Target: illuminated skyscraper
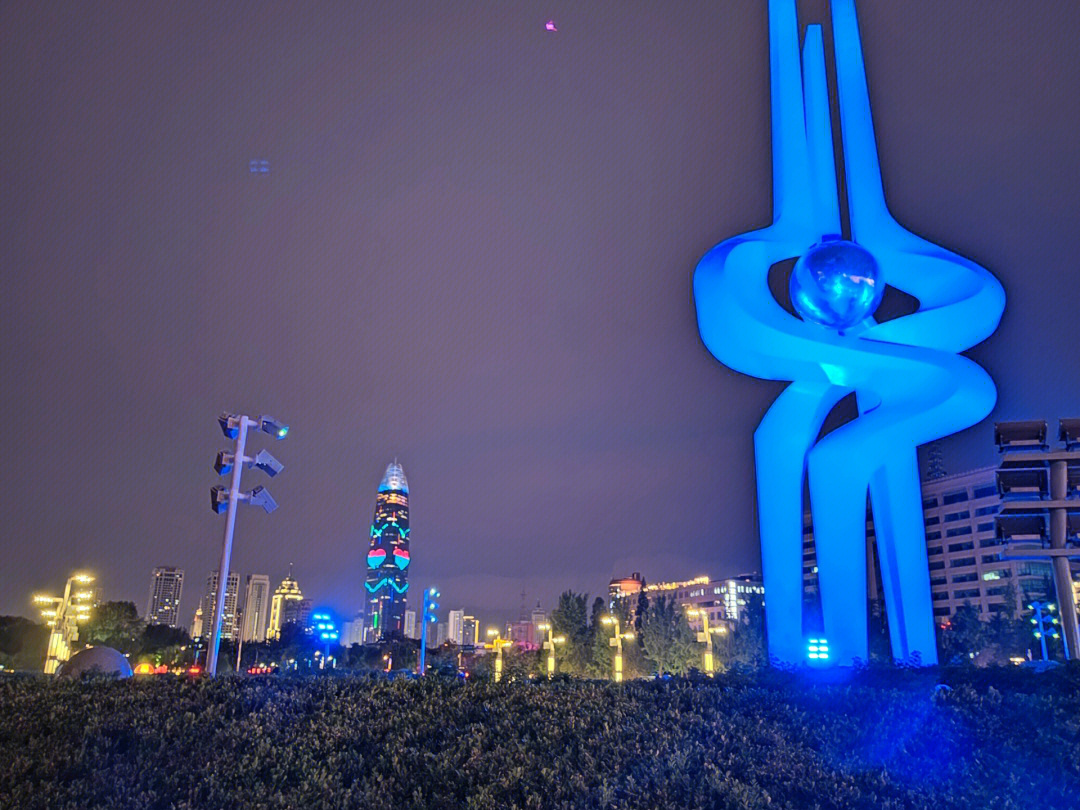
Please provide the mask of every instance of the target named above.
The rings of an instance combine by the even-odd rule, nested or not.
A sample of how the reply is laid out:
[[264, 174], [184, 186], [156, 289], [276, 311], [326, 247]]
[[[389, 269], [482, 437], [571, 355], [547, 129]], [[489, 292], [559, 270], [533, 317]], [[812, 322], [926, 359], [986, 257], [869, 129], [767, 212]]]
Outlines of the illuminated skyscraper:
[[261, 642], [265, 641], [270, 609], [270, 581], [268, 575], [258, 574], [247, 576], [246, 593], [242, 618], [242, 628], [241, 637], [243, 641], [248, 642], [254, 641]]
[[181, 597], [184, 574], [184, 570], [173, 567], [158, 567], [153, 570], [151, 586], [147, 610], [145, 617], [148, 624], [161, 624], [176, 628], [178, 621], [178, 609]]
[[267, 639], [271, 640], [280, 638], [281, 630], [285, 624], [294, 623], [302, 624], [304, 619], [302, 615], [306, 601], [310, 606], [310, 600], [305, 600], [303, 596], [297, 581], [292, 578], [292, 565], [290, 564], [288, 575], [275, 591], [271, 601]]
[[[237, 616], [239, 589], [239, 575], [230, 571], [227, 580], [221, 632], [221, 639], [235, 639], [237, 634]], [[202, 613], [202, 634], [208, 636], [213, 630], [216, 613], [216, 607], [218, 580], [218, 572], [214, 571], [208, 575], [205, 594], [201, 605]]]
[[407, 577], [410, 560], [409, 541], [408, 483], [402, 468], [396, 460], [387, 467], [378, 489], [375, 510], [370, 532], [370, 545], [366, 558], [367, 572], [365, 587], [368, 604], [366, 641], [373, 641], [402, 636], [404, 632], [404, 617], [408, 584]]

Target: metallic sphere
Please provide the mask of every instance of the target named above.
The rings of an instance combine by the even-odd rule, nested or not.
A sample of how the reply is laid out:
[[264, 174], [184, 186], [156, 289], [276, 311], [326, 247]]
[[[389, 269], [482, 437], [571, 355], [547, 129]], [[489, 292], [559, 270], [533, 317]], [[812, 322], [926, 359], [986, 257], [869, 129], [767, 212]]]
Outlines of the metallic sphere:
[[853, 242], [835, 238], [828, 238], [809, 249], [796, 263], [790, 279], [790, 295], [793, 306], [803, 319], [830, 328], [842, 331], [860, 323], [874, 312], [880, 303], [885, 285], [881, 279], [878, 264], [870, 252]]

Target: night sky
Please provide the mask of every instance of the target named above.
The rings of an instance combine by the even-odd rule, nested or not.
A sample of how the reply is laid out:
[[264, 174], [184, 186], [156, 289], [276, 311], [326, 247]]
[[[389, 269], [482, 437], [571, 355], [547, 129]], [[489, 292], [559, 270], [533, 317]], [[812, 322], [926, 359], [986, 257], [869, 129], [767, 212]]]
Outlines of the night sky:
[[[492, 619], [516, 617], [522, 594], [547, 608], [565, 587], [600, 594], [611, 576], [640, 570], [649, 579], [734, 575], [758, 567], [751, 432], [782, 386], [737, 375], [709, 357], [697, 335], [690, 280], [697, 261], [717, 241], [767, 223], [771, 211], [766, 2], [378, 2], [374, 3], [11, 2], [0, 5], [0, 403], [4, 426], [0, 515], [0, 613], [30, 613], [33, 591], [58, 588], [76, 567], [94, 570], [107, 599], [132, 599], [143, 612], [153, 565], [179, 565], [188, 572], [181, 615], [187, 623], [219, 554], [223, 519], [208, 509], [214, 454], [227, 446], [214, 419], [221, 410], [270, 413], [291, 423], [290, 438], [271, 447], [286, 469], [274, 481], [246, 473], [246, 488], [266, 482], [281, 506], [273, 515], [245, 508], [239, 516], [233, 570], [282, 579], [291, 560], [305, 594], [349, 617], [362, 601], [363, 560], [378, 480], [396, 456], [411, 482], [413, 589], [438, 583], [443, 603]], [[1009, 300], [999, 332], [970, 353], [999, 383], [999, 405], [988, 421], [944, 443], [950, 472], [994, 463], [993, 420], [1080, 416], [1080, 5], [1073, 0], [862, 0], [860, 16], [886, 192], [895, 216], [917, 233], [975, 260], [1001, 279]], [[803, 23], [822, 18], [822, 2], [802, 3]], [[268, 160], [270, 172], [251, 173], [250, 160]]]

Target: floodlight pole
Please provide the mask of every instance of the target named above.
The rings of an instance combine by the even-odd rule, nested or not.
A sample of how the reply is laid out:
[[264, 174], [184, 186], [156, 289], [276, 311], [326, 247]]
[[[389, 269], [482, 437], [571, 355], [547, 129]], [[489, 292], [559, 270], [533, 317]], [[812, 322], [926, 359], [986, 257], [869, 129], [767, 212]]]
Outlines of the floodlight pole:
[[221, 557], [218, 572], [218, 581], [215, 616], [211, 637], [208, 646], [206, 672], [211, 676], [216, 675], [224, 606], [229, 572], [236, 514], [240, 499], [241, 470], [243, 465], [247, 428], [258, 423], [241, 414], [238, 418], [238, 432], [235, 446], [233, 464]]

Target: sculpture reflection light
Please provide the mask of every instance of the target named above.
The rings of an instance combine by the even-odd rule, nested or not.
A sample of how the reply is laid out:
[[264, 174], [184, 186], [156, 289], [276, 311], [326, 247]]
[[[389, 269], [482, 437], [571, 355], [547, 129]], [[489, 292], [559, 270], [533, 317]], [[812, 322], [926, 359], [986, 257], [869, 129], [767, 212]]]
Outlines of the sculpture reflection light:
[[[849, 665], [868, 656], [865, 509], [869, 490], [893, 654], [897, 660], [937, 663], [916, 447], [974, 424], [989, 415], [997, 397], [992, 380], [977, 364], [958, 354], [992, 335], [1004, 309], [1004, 291], [985, 269], [904, 229], [889, 213], [882, 189], [854, 0], [832, 1], [832, 22], [851, 243], [836, 239], [842, 232], [821, 26], [809, 25], [800, 57], [795, 0], [769, 0], [774, 212], [772, 225], [722, 241], [702, 258], [693, 280], [700, 334], [710, 353], [730, 368], [755, 377], [791, 382], [766, 413], [755, 433], [759, 517], [770, 656], [787, 664], [806, 660], [802, 630], [802, 491], [808, 477], [823, 617], [831, 664]], [[767, 278], [773, 264], [797, 257], [803, 260], [792, 279], [793, 302], [802, 318], [789, 314], [771, 295]], [[878, 324], [871, 315], [887, 283], [919, 300], [917, 312]], [[825, 416], [841, 398], [854, 391], [860, 416], [818, 440]], [[839, 249], [847, 256], [812, 255]]]

